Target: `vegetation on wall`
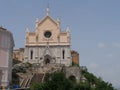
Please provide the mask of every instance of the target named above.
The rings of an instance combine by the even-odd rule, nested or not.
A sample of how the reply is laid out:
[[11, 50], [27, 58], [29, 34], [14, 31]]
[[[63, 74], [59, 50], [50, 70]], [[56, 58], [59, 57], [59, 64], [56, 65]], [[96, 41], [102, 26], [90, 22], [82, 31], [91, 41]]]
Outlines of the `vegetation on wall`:
[[[115, 90], [111, 83], [103, 81], [99, 76], [99, 78], [97, 77], [93, 74], [87, 71], [87, 69], [85, 69], [81, 70], [81, 72], [82, 78], [85, 78], [83, 79], [81, 79], [79, 83], [75, 82], [77, 81], [72, 78], [67, 79], [64, 72], [58, 72], [50, 73], [52, 74], [46, 73], [46, 75], [44, 81], [44, 83], [37, 83], [37, 82], [32, 84], [30, 87], [30, 90]], [[21, 63], [23, 64], [14, 65], [13, 69], [12, 73], [13, 71], [13, 83], [16, 84], [14, 83], [18, 84], [19, 82], [19, 81], [18, 77], [16, 73], [20, 72], [22, 73], [26, 73], [26, 69], [27, 70], [33, 67], [32, 64], [28, 63]], [[73, 66], [77, 66], [77, 65], [73, 63]]]
[[31, 85], [30, 90], [38, 90], [37, 88], [39, 85], [39, 90], [74, 90], [72, 89], [73, 87], [72, 81], [71, 83], [69, 79], [66, 79], [65, 74], [61, 72], [54, 72], [56, 73], [48, 74], [46, 78], [45, 77], [46, 82], [41, 84], [39, 83], [35, 83]]
[[89, 86], [91, 88], [86, 90], [115, 90], [111, 83], [103, 81], [102, 78], [99, 77], [99, 78], [94, 75], [95, 74], [90, 73], [86, 70], [84, 70], [83, 69], [82, 74], [86, 79], [85, 85], [86, 83], [88, 87]]
[[[20, 82], [19, 77], [17, 74], [18, 73], [26, 73], [27, 71], [28, 70], [32, 68], [32, 64], [28, 63], [21, 63], [17, 61], [15, 61], [13, 62], [14, 66], [12, 68], [12, 84], [19, 84], [19, 80]], [[17, 63], [16, 64], [16, 62], [17, 62]]]
[[22, 63], [22, 62], [16, 59], [13, 59], [12, 66], [13, 64], [13, 66], [17, 64]]
[[98, 78], [91, 73], [90, 73], [87, 71], [82, 71], [82, 73], [86, 79], [86, 81], [84, 82], [82, 81], [78, 83], [72, 81], [66, 78], [64, 73], [62, 72], [57, 72], [50, 74], [48, 74], [45, 80], [45, 82], [40, 84], [41, 83], [35, 83], [31, 85], [30, 90], [114, 90], [113, 86], [111, 86], [113, 85], [107, 82], [105, 82], [100, 78]]
[[20, 73], [18, 72], [22, 73], [26, 73], [26, 71], [32, 67], [32, 64], [31, 64], [27, 62], [28, 63], [23, 63], [15, 64], [13, 67], [12, 72], [16, 73]]

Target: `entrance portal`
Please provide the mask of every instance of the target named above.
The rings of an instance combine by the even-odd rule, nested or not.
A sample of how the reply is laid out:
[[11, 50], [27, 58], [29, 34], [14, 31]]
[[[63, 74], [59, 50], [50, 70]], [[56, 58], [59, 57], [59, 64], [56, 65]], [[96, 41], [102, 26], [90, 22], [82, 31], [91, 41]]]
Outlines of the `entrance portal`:
[[70, 77], [69, 75], [69, 79], [73, 82], [76, 82], [76, 80], [75, 76], [71, 75]]
[[45, 64], [49, 64], [51, 61], [51, 56], [50, 55], [46, 55], [44, 58], [44, 62]]

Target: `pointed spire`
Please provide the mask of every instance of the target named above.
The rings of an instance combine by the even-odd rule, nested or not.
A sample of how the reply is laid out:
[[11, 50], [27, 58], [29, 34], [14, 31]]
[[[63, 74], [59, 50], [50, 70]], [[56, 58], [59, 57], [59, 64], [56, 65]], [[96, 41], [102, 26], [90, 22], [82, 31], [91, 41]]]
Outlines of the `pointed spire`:
[[70, 27], [68, 26], [67, 25], [66, 32], [70, 32]]
[[60, 19], [61, 18], [57, 17], [57, 23], [59, 29], [60, 27]]
[[50, 14], [49, 3], [46, 9], [46, 12], [47, 16]]
[[57, 17], [57, 22], [61, 23], [60, 22], [60, 18], [58, 17]]
[[27, 34], [29, 32], [29, 28], [27, 26], [26, 31]]
[[36, 20], [36, 24], [35, 28], [37, 28], [39, 23], [39, 19], [37, 17]]
[[36, 23], [40, 21], [38, 20], [40, 19], [36, 18]]

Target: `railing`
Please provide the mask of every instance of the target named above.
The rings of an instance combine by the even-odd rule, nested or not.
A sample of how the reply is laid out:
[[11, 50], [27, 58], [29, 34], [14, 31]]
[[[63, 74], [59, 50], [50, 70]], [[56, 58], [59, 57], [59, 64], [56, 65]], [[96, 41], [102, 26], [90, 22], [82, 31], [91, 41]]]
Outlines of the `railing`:
[[30, 85], [31, 84], [35, 82], [43, 83], [44, 82], [45, 74], [46, 73], [36, 73], [31, 76], [25, 78], [21, 80], [20, 87], [23, 88], [27, 88], [28, 87], [29, 89]]
[[30, 85], [30, 83], [33, 77], [34, 77], [34, 73], [32, 76], [27, 77], [23, 79], [22, 80], [20, 84], [20, 87], [25, 88], [25, 87], [29, 87]]
[[44, 73], [42, 80], [42, 84], [44, 81], [44, 80], [46, 73]]

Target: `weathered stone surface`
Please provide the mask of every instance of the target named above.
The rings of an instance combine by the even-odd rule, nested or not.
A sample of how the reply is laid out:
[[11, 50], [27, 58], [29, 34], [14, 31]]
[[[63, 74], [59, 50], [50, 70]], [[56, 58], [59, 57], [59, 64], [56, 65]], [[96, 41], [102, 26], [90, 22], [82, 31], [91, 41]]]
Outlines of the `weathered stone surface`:
[[81, 77], [80, 71], [80, 67], [74, 66], [72, 67], [65, 67], [65, 69], [66, 77], [69, 78], [72, 76], [72, 77], [76, 77], [75, 78], [78, 83], [80, 80], [80, 75]]

